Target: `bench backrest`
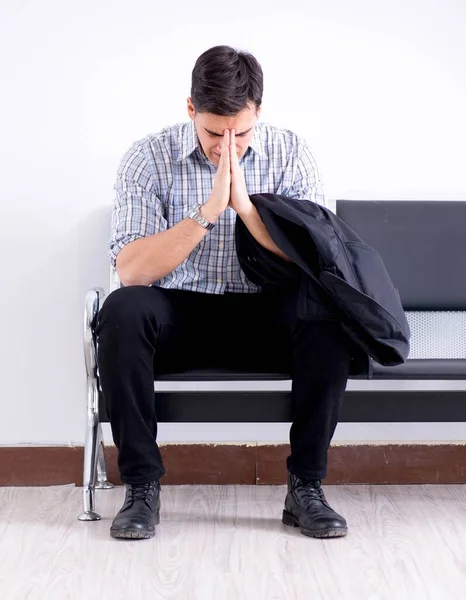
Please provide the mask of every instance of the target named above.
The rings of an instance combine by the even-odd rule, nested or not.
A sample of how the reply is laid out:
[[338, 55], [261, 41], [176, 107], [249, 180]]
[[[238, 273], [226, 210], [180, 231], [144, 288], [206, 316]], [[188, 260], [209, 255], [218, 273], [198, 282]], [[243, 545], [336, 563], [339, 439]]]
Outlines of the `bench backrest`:
[[466, 251], [466, 202], [444, 201], [358, 201], [338, 200], [336, 212], [366, 243], [379, 251], [395, 286], [399, 291], [405, 310], [437, 310], [456, 311], [466, 310], [466, 269], [465, 265]]
[[369, 245], [378, 250], [394, 284], [398, 289], [412, 332], [412, 340], [410, 358], [466, 358], [466, 269], [465, 265], [466, 251], [466, 201], [371, 201], [337, 200], [336, 213]]

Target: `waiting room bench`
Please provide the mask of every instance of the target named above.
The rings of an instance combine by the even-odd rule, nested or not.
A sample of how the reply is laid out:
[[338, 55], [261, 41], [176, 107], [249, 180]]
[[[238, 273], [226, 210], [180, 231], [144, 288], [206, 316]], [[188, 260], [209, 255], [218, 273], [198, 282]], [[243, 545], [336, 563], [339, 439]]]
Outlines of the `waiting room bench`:
[[[466, 422], [466, 201], [368, 201], [338, 200], [335, 211], [366, 243], [379, 251], [395, 286], [398, 290], [411, 328], [411, 352], [405, 364], [395, 367], [384, 367], [374, 362], [372, 379], [351, 379], [348, 383], [340, 422]], [[198, 370], [158, 377], [154, 383], [157, 417], [159, 422], [291, 422], [291, 381], [288, 373], [237, 372], [226, 368], [222, 370]], [[108, 420], [99, 384], [96, 362], [96, 342], [94, 330], [97, 315], [104, 299], [104, 290], [95, 287], [87, 293], [85, 301], [84, 344], [88, 389], [83, 491], [84, 512], [77, 518], [81, 520], [97, 520], [101, 518], [95, 511], [95, 488], [112, 488], [106, 476], [101, 423]], [[111, 291], [120, 284], [114, 273], [115, 284], [111, 286]]]

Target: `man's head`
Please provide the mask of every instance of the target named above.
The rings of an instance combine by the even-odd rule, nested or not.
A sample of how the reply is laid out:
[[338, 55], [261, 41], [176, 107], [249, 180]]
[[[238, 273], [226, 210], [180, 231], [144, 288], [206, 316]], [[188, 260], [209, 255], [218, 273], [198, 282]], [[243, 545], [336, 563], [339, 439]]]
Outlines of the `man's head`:
[[191, 96], [188, 100], [188, 112], [195, 125], [202, 148], [207, 157], [213, 164], [218, 165], [223, 133], [225, 129], [236, 129], [237, 154], [239, 158], [245, 153], [250, 143], [260, 111], [263, 89], [263, 74], [260, 64], [251, 54], [239, 52], [228, 46], [216, 46], [203, 53], [197, 60], [192, 73]]

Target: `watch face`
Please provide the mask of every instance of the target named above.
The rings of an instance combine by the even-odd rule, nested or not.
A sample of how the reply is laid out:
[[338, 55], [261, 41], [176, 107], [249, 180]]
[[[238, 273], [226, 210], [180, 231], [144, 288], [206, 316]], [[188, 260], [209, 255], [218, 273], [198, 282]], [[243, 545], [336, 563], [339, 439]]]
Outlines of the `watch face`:
[[198, 205], [195, 205], [195, 206], [191, 208], [188, 214], [188, 217], [191, 218], [195, 217], [199, 215], [199, 209]]
[[200, 225], [206, 229], [210, 230], [215, 226], [206, 219], [204, 218], [200, 212], [201, 205], [196, 205], [188, 212], [188, 217], [194, 220], [200, 224]]

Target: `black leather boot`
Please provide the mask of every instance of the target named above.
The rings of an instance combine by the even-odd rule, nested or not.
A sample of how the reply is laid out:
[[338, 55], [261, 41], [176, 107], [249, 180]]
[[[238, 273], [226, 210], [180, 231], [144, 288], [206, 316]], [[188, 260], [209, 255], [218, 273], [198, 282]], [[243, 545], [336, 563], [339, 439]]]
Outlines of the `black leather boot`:
[[302, 534], [312, 537], [320, 538], [341, 537], [346, 535], [348, 530], [346, 520], [330, 507], [321, 488], [321, 480], [312, 480], [301, 478], [289, 473], [288, 478], [288, 493], [285, 500], [282, 522], [286, 525], [300, 528]]
[[121, 509], [113, 521], [110, 531], [111, 536], [115, 538], [134, 539], [146, 539], [155, 536], [155, 525], [160, 523], [160, 485], [159, 481], [153, 481], [147, 483], [134, 485], [126, 484], [126, 494], [124, 503]]

